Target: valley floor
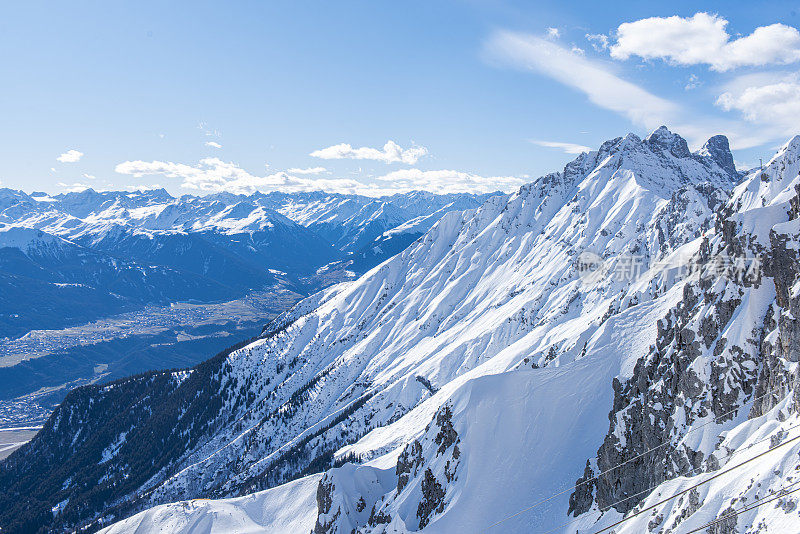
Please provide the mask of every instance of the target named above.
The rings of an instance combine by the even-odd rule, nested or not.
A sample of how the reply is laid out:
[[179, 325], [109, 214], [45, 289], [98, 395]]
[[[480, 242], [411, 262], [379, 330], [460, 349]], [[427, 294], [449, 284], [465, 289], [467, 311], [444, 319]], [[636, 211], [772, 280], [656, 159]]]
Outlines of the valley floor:
[[180, 302], [165, 306], [149, 306], [140, 310], [58, 330], [35, 330], [17, 339], [5, 339], [0, 346], [0, 427], [40, 426], [69, 391], [80, 386], [114, 379], [154, 369], [189, 367], [240, 341], [260, 334], [263, 325], [299, 300], [301, 295], [279, 287], [265, 290], [254, 291], [242, 298], [218, 303], [202, 303]]
[[16, 428], [0, 429], [0, 460], [7, 457], [18, 448], [33, 438], [37, 432], [39, 428], [31, 427], [18, 427]]

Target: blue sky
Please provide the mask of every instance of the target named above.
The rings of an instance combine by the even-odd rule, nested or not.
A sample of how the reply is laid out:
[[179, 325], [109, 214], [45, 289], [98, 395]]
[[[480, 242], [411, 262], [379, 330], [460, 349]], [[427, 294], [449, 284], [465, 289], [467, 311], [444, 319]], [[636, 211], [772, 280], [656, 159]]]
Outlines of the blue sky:
[[474, 1], [406, 2], [93, 2], [5, 4], [0, 26], [2, 128], [0, 132], [0, 186], [57, 192], [89, 186], [98, 189], [165, 186], [172, 194], [316, 189], [379, 194], [418, 188], [440, 191], [511, 189], [532, 177], [560, 168], [578, 151], [631, 131], [643, 136], [662, 123], [686, 137], [694, 148], [716, 132], [730, 135], [738, 164], [751, 166], [800, 129], [800, 18], [793, 3], [614, 2], [502, 2]]

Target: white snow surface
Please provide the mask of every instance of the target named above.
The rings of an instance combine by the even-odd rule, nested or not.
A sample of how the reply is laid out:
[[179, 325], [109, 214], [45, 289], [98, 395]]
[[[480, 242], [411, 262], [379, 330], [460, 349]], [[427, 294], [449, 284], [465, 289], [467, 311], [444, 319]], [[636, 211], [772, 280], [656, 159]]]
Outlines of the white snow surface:
[[316, 519], [315, 500], [317, 485], [321, 475], [312, 475], [279, 487], [238, 498], [216, 500], [198, 499], [162, 505], [142, 512], [101, 530], [102, 534], [119, 534], [131, 532], [144, 533], [199, 534], [218, 534], [233, 533], [246, 534], [265, 533], [276, 534], [305, 533], [311, 530]]

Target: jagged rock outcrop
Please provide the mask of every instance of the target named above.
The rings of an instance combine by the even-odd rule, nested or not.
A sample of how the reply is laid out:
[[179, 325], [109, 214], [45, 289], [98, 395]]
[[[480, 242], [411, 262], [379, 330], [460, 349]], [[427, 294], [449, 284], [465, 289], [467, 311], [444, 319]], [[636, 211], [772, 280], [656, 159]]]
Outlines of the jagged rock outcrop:
[[[408, 443], [398, 457], [394, 470], [395, 484], [386, 493], [376, 494], [373, 490], [368, 496], [358, 495], [355, 509], [350, 505], [356, 497], [350, 492], [337, 492], [332, 480], [345, 477], [349, 480], [370, 480], [374, 482], [386, 478], [373, 469], [365, 466], [348, 466], [330, 471], [319, 483], [317, 519], [314, 534], [330, 534], [352, 532], [377, 534], [383, 531], [384, 526], [392, 524], [393, 518], [400, 520], [398, 509], [407, 508], [409, 496], [415, 499], [413, 523], [421, 530], [443, 512], [447, 502], [448, 491], [457, 480], [461, 455], [459, 447], [460, 438], [453, 424], [453, 414], [451, 405], [446, 404], [439, 409], [421, 437]], [[369, 505], [371, 509], [368, 516], [362, 513]], [[386, 482], [382, 482], [378, 487], [385, 488]], [[408, 525], [409, 517], [403, 521]]]
[[[570, 500], [570, 513], [577, 515], [588, 512], [594, 505], [599, 511], [613, 508], [622, 513], [632, 510], [660, 484], [676, 477], [720, 468], [719, 458], [730, 455], [686, 436], [701, 425], [722, 428], [746, 414], [750, 419], [766, 415], [797, 387], [796, 365], [800, 352], [800, 325], [797, 320], [799, 267], [797, 212], [798, 153], [800, 138], [795, 138], [768, 164], [764, 173], [754, 173], [732, 192], [732, 198], [718, 211], [715, 235], [700, 248], [691, 261], [698, 266], [683, 288], [683, 298], [658, 324], [658, 340], [644, 359], [638, 361], [631, 378], [623, 382], [615, 380], [609, 432], [595, 459], [600, 475], [595, 480], [589, 464]], [[726, 160], [716, 151], [723, 146], [718, 139], [703, 149], [718, 162]], [[789, 409], [797, 410], [797, 401]]]

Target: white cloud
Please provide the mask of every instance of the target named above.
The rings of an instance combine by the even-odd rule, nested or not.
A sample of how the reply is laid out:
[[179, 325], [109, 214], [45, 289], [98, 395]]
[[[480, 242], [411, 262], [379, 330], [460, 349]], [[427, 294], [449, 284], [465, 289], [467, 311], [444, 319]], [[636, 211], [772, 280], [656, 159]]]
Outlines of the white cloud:
[[71, 149], [57, 157], [57, 161], [64, 163], [71, 163], [78, 162], [84, 154], [83, 153], [73, 149]]
[[497, 191], [511, 191], [524, 184], [527, 180], [512, 176], [500, 176], [484, 177], [476, 174], [452, 170], [423, 170], [413, 168], [397, 170], [375, 179], [381, 182], [388, 184], [386, 189], [395, 192], [405, 192], [415, 190], [424, 190], [436, 193], [451, 193], [456, 192], [485, 193]]
[[324, 167], [311, 167], [307, 168], [289, 168], [286, 172], [290, 174], [308, 175], [313, 174], [320, 174], [325, 172], [328, 170]]
[[775, 129], [785, 136], [797, 134], [800, 121], [800, 80], [789, 78], [769, 83], [736, 87], [736, 83], [732, 84], [731, 90], [721, 93], [715, 104], [726, 111], [739, 111], [747, 121], [763, 125]]
[[547, 33], [547, 37], [552, 39], [556, 39], [560, 37], [560, 32], [558, 28], [553, 27], [549, 27], [546, 29]]
[[695, 74], [691, 74], [688, 79], [684, 87], [686, 91], [687, 90], [691, 90], [699, 87], [702, 83], [699, 78]]
[[138, 192], [151, 191], [155, 190], [162, 189], [162, 186], [158, 184], [153, 184], [147, 185], [142, 184], [138, 185], [127, 185], [124, 189], [131, 192]]
[[83, 172], [82, 177], [87, 179], [94, 180], [96, 179], [96, 176], [90, 174], [84, 173]]
[[550, 141], [530, 140], [530, 142], [536, 145], [548, 148], [558, 149], [568, 154], [579, 154], [585, 152], [589, 152], [591, 148], [583, 145], [571, 143]]
[[57, 185], [63, 188], [68, 192], [80, 192], [85, 190], [89, 188], [89, 186], [85, 184], [81, 183], [77, 183], [68, 184], [60, 181]]
[[708, 64], [713, 70], [724, 71], [743, 66], [761, 66], [771, 64], [788, 64], [800, 60], [800, 33], [796, 28], [782, 24], [774, 24], [757, 28], [749, 35], [733, 39], [726, 29], [728, 21], [716, 14], [698, 13], [691, 17], [654, 17], [622, 24], [618, 27], [616, 36], [617, 40], [610, 48], [612, 57], [623, 60], [635, 55], [645, 59], [662, 59], [676, 65]]
[[198, 128], [203, 132], [205, 136], [210, 137], [221, 137], [221, 132], [218, 130], [209, 126], [207, 122], [202, 121], [198, 124]]
[[730, 79], [719, 89], [720, 94], [715, 103], [721, 110], [740, 114], [746, 127], [751, 130], [764, 132], [769, 135], [770, 139], [783, 141], [788, 137], [798, 134], [798, 124], [800, 124], [800, 72], [761, 72], [743, 75]]
[[428, 153], [427, 148], [418, 146], [404, 149], [393, 141], [389, 140], [382, 149], [367, 147], [354, 148], [349, 144], [343, 143], [314, 151], [309, 155], [323, 159], [348, 159], [371, 160], [381, 161], [385, 163], [404, 163], [412, 165], [416, 163], [419, 159]]
[[148, 162], [142, 161], [128, 161], [118, 164], [115, 169], [118, 173], [141, 177], [147, 175], [161, 175], [182, 180], [181, 187], [197, 191], [210, 192], [227, 191], [237, 193], [252, 193], [256, 191], [285, 191], [289, 192], [319, 190], [348, 193], [360, 192], [364, 187], [359, 181], [342, 179], [312, 179], [293, 176], [286, 172], [278, 172], [262, 176], [253, 175], [232, 162], [225, 162], [217, 158], [204, 158], [196, 165], [157, 161]]
[[212, 141], [209, 141], [204, 143], [204, 146], [220, 149], [222, 148], [222, 145], [216, 142]]
[[599, 52], [607, 49], [609, 45], [609, 40], [607, 35], [603, 34], [586, 34], [585, 36], [595, 50]]
[[208, 192], [228, 191], [236, 193], [245, 193], [277, 191], [291, 192], [321, 190], [332, 192], [349, 193], [378, 196], [417, 190], [425, 190], [435, 192], [490, 192], [498, 190], [508, 191], [526, 182], [518, 177], [485, 177], [471, 173], [449, 170], [424, 171], [417, 169], [398, 170], [370, 180], [327, 178], [313, 178], [298, 176], [283, 171], [261, 176], [253, 175], [235, 164], [215, 158], [205, 158], [195, 165], [158, 161], [128, 161], [118, 164], [115, 169], [117, 173], [141, 177], [147, 175], [160, 175], [181, 180], [181, 187], [197, 191]]

